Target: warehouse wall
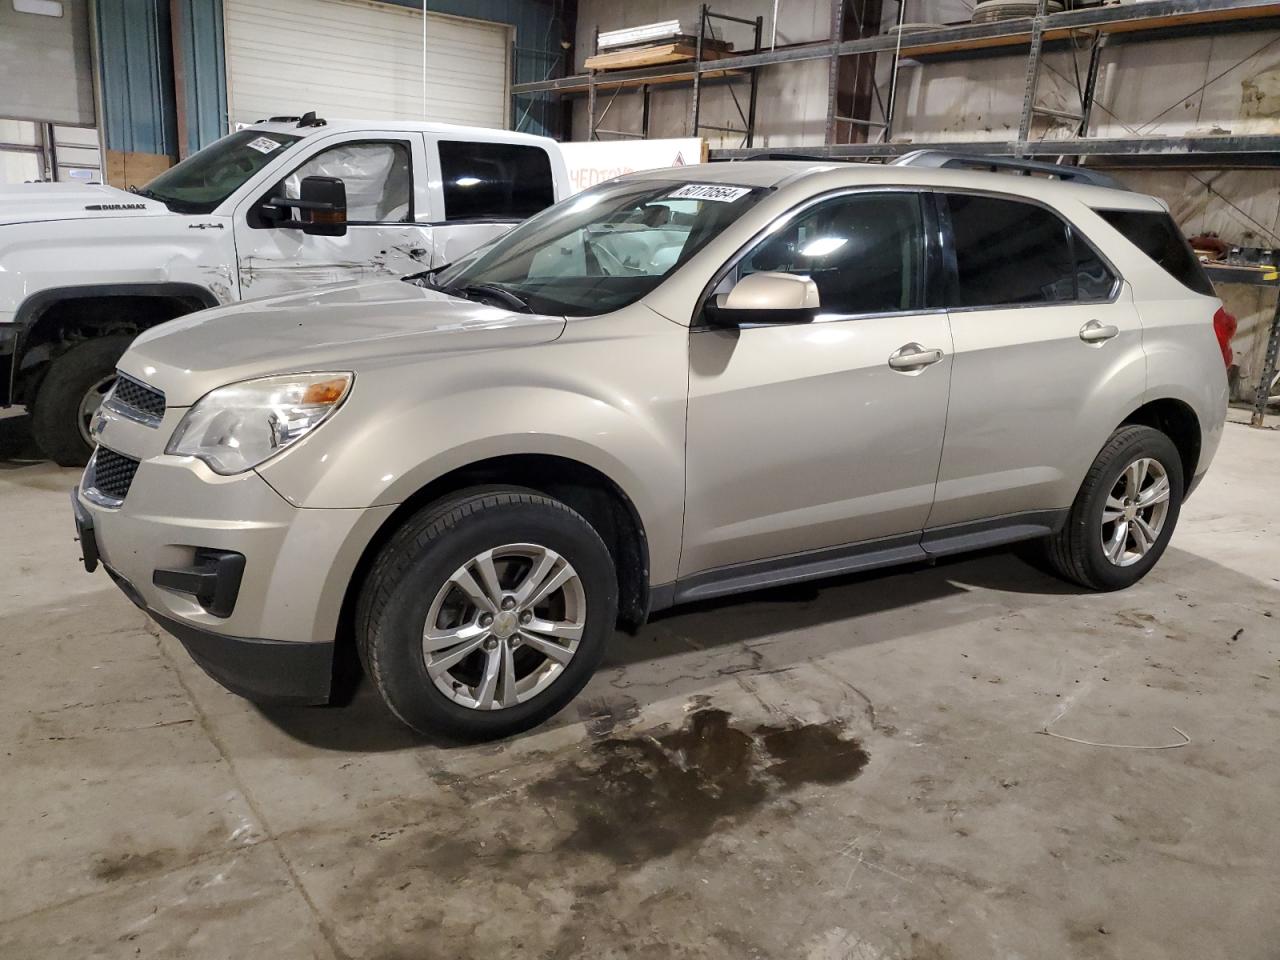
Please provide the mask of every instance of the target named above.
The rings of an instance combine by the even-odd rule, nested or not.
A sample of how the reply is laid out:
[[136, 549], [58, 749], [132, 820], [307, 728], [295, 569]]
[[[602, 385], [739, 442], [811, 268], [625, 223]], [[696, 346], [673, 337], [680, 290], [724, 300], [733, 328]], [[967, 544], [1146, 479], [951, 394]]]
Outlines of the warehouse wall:
[[[1280, 134], [1280, 32], [1261, 31], [1112, 45], [1104, 53], [1090, 132], [1095, 137]], [[931, 62], [912, 70], [895, 127], [896, 139], [930, 141], [1013, 138], [1021, 111], [1025, 56]], [[1212, 231], [1236, 245], [1280, 248], [1280, 171], [1122, 171], [1116, 175], [1129, 187], [1164, 198], [1187, 236]], [[1277, 294], [1270, 289], [1224, 284], [1218, 289], [1227, 307], [1241, 321], [1235, 345], [1238, 369], [1232, 395], [1251, 401]], [[1063, 110], [1079, 110], [1071, 52], [1059, 51], [1046, 55], [1036, 103]], [[1073, 135], [1070, 122], [1037, 117], [1032, 138], [1059, 138]], [[1088, 61], [1083, 50], [1075, 56], [1082, 74]]]
[[219, 138], [227, 131], [227, 92], [225, 78], [224, 24], [221, 0], [174, 0], [172, 7], [176, 90], [175, 94], [185, 105], [185, 137], [180, 145], [184, 156]]
[[[198, 149], [227, 132], [227, 108], [221, 0], [174, 0], [157, 0], [97, 0], [97, 27], [100, 40], [106, 147], [112, 151], [173, 157]], [[561, 25], [554, 19], [552, 0], [428, 0], [427, 8], [434, 12], [512, 24], [516, 33], [516, 71], [519, 80], [543, 79], [560, 51]], [[549, 97], [518, 97], [513, 113], [520, 129], [543, 133], [556, 131], [558, 107]], [[180, 141], [177, 101], [180, 95], [185, 105], [186, 137]], [[384, 0], [420, 10], [421, 0]], [[175, 64], [175, 37], [178, 58]]]
[[[821, 142], [825, 134], [828, 62], [811, 61], [760, 71], [756, 146], [779, 146]], [[635, 0], [624, 5], [608, 0], [579, 0], [575, 72], [583, 70], [583, 60], [592, 54], [596, 25], [601, 32], [663, 20], [681, 19], [696, 32], [699, 5], [681, 0]], [[776, 42], [778, 46], [827, 39], [830, 28], [830, 4], [824, 0], [781, 0]], [[689, 87], [654, 87], [651, 99], [650, 134], [653, 138], [689, 136]], [[706, 124], [739, 127], [743, 125], [727, 85], [713, 82], [704, 85], [701, 100], [701, 118]], [[602, 127], [639, 132], [642, 102], [639, 92], [623, 91], [614, 99]], [[764, 17], [764, 42], [767, 47], [772, 31], [773, 0], [745, 0], [717, 5], [721, 11], [745, 18]], [[753, 32], [745, 26], [716, 22], [717, 37], [732, 42], [736, 50], [750, 49]], [[586, 139], [587, 107], [584, 97], [574, 101], [574, 139]], [[742, 138], [708, 131], [707, 138], [712, 147], [737, 147]], [[734, 86], [745, 114], [747, 85], [743, 81]], [[603, 112], [611, 94], [605, 90], [598, 95], [597, 118]]]
[[104, 125], [103, 138], [107, 150], [122, 153], [177, 156], [177, 123], [173, 87], [173, 62], [170, 38], [170, 0], [97, 0], [95, 6]]
[[[824, 141], [828, 95], [829, 60], [814, 60], [787, 64], [760, 70], [755, 147], [776, 147], [820, 144]], [[625, 5], [610, 0], [579, 0], [575, 72], [583, 70], [583, 60], [592, 53], [596, 25], [602, 32], [661, 20], [680, 19], [696, 31], [699, 3], [682, 0], [633, 0]], [[777, 46], [827, 40], [830, 34], [832, 3], [828, 0], [778, 0]], [[688, 86], [654, 87], [651, 102], [651, 137], [686, 136], [691, 132], [689, 112], [690, 96]], [[967, 20], [973, 5], [965, 0], [906, 0], [905, 22], [947, 23]], [[700, 111], [704, 123], [720, 126], [743, 126], [727, 85], [704, 85]], [[774, 0], [741, 0], [711, 5], [711, 9], [746, 18], [764, 17], [764, 46], [768, 47], [773, 33]], [[640, 93], [624, 91], [615, 99], [603, 127], [629, 131], [640, 129]], [[751, 47], [750, 28], [716, 22], [717, 37], [731, 41], [738, 51]], [[586, 138], [587, 108], [583, 97], [574, 102], [574, 138]], [[711, 148], [741, 146], [740, 136], [705, 132]], [[746, 112], [746, 82], [734, 87]], [[604, 111], [609, 95], [608, 91], [600, 93], [596, 116]], [[886, 18], [896, 15], [896, 4], [885, 2]], [[887, 93], [887, 70], [881, 80]]]

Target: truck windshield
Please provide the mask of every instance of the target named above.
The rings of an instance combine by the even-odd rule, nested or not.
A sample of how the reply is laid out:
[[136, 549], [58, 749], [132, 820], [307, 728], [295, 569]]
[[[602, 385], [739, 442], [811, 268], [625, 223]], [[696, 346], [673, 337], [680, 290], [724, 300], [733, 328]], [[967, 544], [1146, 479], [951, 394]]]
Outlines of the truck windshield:
[[248, 129], [231, 134], [204, 148], [158, 176], [137, 192], [141, 195], [161, 201], [177, 213], [209, 214], [248, 179], [276, 157], [280, 151], [298, 141], [300, 137], [287, 134]]
[[524, 303], [532, 312], [571, 316], [595, 315], [619, 309], [645, 296], [763, 196], [761, 189], [723, 184], [704, 184], [651, 180], [606, 184], [569, 198], [524, 222], [496, 242], [441, 272], [435, 284], [465, 296], [469, 290], [495, 289]]

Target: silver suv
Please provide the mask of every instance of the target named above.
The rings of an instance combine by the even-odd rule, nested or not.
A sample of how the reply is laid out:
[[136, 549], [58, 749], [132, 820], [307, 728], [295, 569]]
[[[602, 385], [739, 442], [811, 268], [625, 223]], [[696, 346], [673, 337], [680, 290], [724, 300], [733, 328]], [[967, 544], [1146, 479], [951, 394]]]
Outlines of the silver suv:
[[98, 446], [73, 499], [87, 568], [101, 561], [118, 585], [228, 688], [256, 700], [326, 701], [336, 655], [353, 646], [389, 708], [411, 728], [473, 739], [511, 734], [552, 716], [584, 686], [614, 634], [673, 604], [1024, 540], [1044, 540], [1048, 559], [1065, 578], [1098, 591], [1127, 587], [1149, 572], [1169, 543], [1182, 501], [1206, 471], [1220, 440], [1228, 394], [1222, 353], [1228, 318], [1163, 203], [1066, 167], [1036, 177], [952, 167], [970, 161], [927, 155], [893, 166], [766, 161], [686, 167], [622, 177], [555, 205], [452, 267], [406, 278], [248, 302], [179, 318], [141, 335], [119, 363], [119, 379], [92, 427]]

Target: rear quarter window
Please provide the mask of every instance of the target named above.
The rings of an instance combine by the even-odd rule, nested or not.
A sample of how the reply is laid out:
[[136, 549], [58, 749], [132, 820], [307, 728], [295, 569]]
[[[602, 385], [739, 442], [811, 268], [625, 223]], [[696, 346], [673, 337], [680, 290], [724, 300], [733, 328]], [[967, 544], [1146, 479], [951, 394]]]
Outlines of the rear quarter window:
[[1194, 292], [1209, 296], [1216, 296], [1211, 282], [1189, 244], [1169, 214], [1163, 211], [1098, 210], [1094, 211], [1165, 270], [1172, 277]]

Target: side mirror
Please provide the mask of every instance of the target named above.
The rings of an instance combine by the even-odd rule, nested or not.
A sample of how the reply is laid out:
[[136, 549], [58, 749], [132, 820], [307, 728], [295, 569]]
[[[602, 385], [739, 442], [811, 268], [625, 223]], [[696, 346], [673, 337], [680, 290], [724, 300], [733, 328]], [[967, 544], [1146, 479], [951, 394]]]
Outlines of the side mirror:
[[745, 324], [783, 324], [811, 322], [817, 315], [820, 305], [819, 291], [814, 281], [805, 276], [776, 272], [761, 272], [746, 276], [737, 282], [720, 303], [709, 301], [705, 304], [704, 313], [709, 323], [722, 326], [737, 326]]
[[338, 178], [318, 176], [307, 176], [300, 183], [300, 199], [291, 203], [300, 213], [299, 224], [305, 235], [342, 236], [347, 233], [347, 204], [344, 181]]

